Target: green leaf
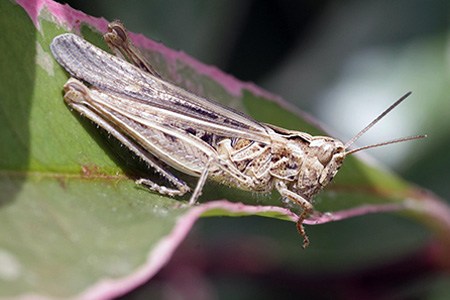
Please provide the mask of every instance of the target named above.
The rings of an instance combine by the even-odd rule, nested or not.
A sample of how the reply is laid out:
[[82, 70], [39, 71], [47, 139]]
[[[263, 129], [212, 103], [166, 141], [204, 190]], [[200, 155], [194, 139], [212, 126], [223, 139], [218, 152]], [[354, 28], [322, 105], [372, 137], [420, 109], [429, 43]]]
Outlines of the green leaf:
[[[295, 220], [295, 215], [280, 205], [277, 194], [262, 199], [251, 194], [212, 184], [206, 186], [200, 205], [190, 208], [182, 206], [180, 200], [162, 196], [148, 191], [134, 183], [135, 178], [154, 175], [127, 150], [90, 122], [67, 108], [62, 98], [62, 86], [68, 78], [67, 74], [52, 58], [49, 48], [52, 39], [57, 35], [70, 30], [81, 34], [89, 41], [105, 49], [101, 36], [107, 21], [93, 18], [51, 1], [20, 1], [21, 5], [1, 0], [0, 5], [0, 48], [2, 55], [0, 62], [0, 198], [0, 297], [7, 297], [33, 295], [55, 297], [111, 297], [125, 293], [149, 279], [169, 260], [173, 252], [199, 217], [258, 215], [273, 218]], [[339, 211], [333, 216], [347, 218], [359, 205], [392, 203], [403, 207], [405, 215], [427, 225], [433, 230], [444, 249], [450, 249], [450, 210], [439, 199], [412, 186], [395, 175], [354, 157], [350, 157], [333, 184], [318, 197], [316, 208], [321, 211]], [[131, 35], [133, 39], [164, 77], [173, 82], [230, 106], [244, 110], [256, 119], [292, 129], [300, 129], [316, 134], [324, 134], [316, 122], [305, 121], [300, 114], [276, 97], [250, 84], [243, 83], [210, 67], [203, 65], [182, 53], [174, 51], [140, 36]], [[371, 210], [384, 211], [372, 205]], [[209, 201], [226, 198], [230, 201]], [[370, 213], [368, 209], [358, 214]], [[196, 181], [188, 179], [192, 186]]]

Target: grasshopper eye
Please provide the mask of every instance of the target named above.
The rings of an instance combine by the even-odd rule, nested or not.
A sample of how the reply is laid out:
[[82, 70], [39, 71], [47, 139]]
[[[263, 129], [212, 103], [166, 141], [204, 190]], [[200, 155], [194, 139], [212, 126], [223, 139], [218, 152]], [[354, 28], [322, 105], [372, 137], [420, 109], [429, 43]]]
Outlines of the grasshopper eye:
[[321, 152], [323, 153], [318, 154], [317, 158], [318, 158], [322, 165], [325, 166], [330, 162], [333, 156], [333, 154], [332, 149], [320, 149], [325, 151]]
[[323, 166], [325, 166], [330, 162], [332, 158], [334, 153], [334, 149], [333, 145], [326, 141], [321, 140], [323, 141], [319, 141], [316, 143], [311, 143], [312, 147], [316, 146], [316, 154], [317, 158]]

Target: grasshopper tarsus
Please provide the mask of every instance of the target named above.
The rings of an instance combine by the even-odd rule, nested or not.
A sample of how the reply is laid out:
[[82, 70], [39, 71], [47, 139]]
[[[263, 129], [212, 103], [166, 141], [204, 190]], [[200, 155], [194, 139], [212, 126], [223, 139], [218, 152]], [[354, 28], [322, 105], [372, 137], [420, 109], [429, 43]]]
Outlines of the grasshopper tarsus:
[[305, 230], [303, 223], [305, 219], [309, 216], [312, 211], [312, 208], [310, 207], [303, 207], [303, 211], [302, 212], [299, 216], [296, 223], [296, 227], [298, 232], [303, 239], [303, 241], [302, 248], [305, 249], [309, 246], [309, 238]]
[[302, 218], [300, 216], [296, 223], [296, 227], [298, 232], [303, 239], [303, 241], [302, 248], [305, 249], [309, 246], [310, 242], [309, 243], [309, 238], [304, 228], [303, 223], [304, 219], [300, 219]]
[[178, 196], [182, 196], [187, 192], [189, 191], [189, 188], [185, 187], [187, 188], [178, 187], [178, 189], [169, 188], [165, 186], [157, 184], [149, 179], [143, 178], [136, 180], [136, 184], [145, 186], [148, 189], [152, 191], [158, 192], [159, 194], [171, 196], [171, 197]]

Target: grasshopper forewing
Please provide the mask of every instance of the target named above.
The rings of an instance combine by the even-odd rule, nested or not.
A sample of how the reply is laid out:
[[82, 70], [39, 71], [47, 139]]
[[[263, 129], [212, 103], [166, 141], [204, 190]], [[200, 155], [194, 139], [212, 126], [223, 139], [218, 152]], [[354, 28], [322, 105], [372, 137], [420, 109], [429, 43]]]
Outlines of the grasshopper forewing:
[[186, 183], [170, 172], [166, 165], [199, 179], [188, 204], [195, 204], [207, 178], [240, 189], [258, 192], [269, 192], [273, 189], [277, 189], [281, 197], [299, 205], [303, 209], [297, 221], [297, 229], [304, 239], [303, 246], [307, 246], [309, 241], [301, 222], [313, 211], [311, 198], [332, 180], [348, 154], [364, 149], [422, 137], [418, 136], [400, 139], [347, 151], [348, 147], [366, 131], [409, 95], [402, 97], [345, 145], [341, 141], [325, 136], [312, 136], [304, 132], [288, 130], [256, 121], [241, 113], [196, 95], [163, 79], [132, 45], [122, 24], [116, 21], [110, 24], [104, 38], [117, 57], [94, 46], [78, 36], [69, 33], [56, 36], [51, 45], [52, 52], [57, 61], [72, 76], [64, 86], [64, 99], [69, 106], [106, 130], [168, 181], [169, 186], [159, 185], [147, 178], [136, 181], [154, 191], [171, 196], [180, 196], [191, 190]]

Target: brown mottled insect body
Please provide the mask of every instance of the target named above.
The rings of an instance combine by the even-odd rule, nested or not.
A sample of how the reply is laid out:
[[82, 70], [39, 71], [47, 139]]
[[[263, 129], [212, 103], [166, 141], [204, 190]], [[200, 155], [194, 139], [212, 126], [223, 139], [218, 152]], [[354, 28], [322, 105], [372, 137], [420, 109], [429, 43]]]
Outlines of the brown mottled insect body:
[[149, 63], [144, 60], [138, 50], [132, 45], [122, 24], [113, 21], [104, 37], [110, 47], [119, 57], [107, 53], [73, 34], [64, 34], [56, 37], [50, 46], [55, 58], [72, 76], [64, 86], [66, 104], [106, 130], [137, 155], [169, 182], [172, 187], [159, 185], [147, 178], [136, 181], [155, 191], [172, 196], [182, 195], [191, 190], [186, 183], [171, 173], [161, 162], [186, 174], [199, 178], [189, 203], [195, 204], [207, 178], [244, 190], [260, 192], [269, 192], [275, 188], [283, 198], [299, 205], [303, 210], [296, 225], [304, 240], [305, 248], [309, 242], [301, 222], [314, 210], [310, 200], [333, 179], [347, 155], [363, 149], [421, 137], [406, 138], [346, 151], [354, 141], [409, 95], [401, 98], [345, 145], [336, 139], [323, 136], [314, 136], [298, 131], [287, 130], [273, 125], [261, 123], [243, 114], [196, 95], [162, 79]]

